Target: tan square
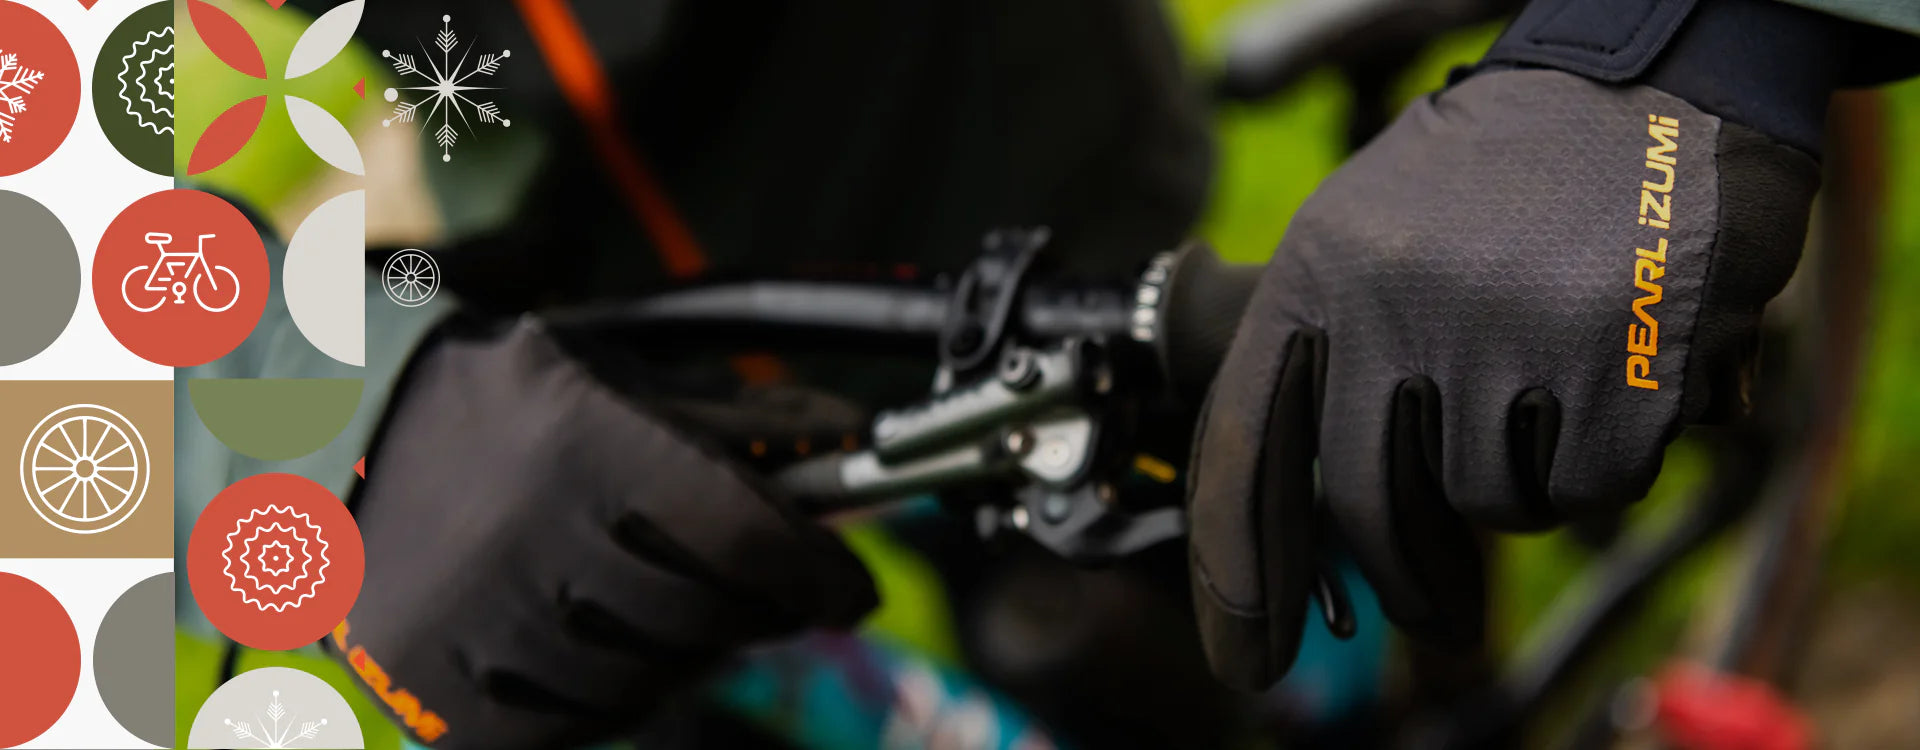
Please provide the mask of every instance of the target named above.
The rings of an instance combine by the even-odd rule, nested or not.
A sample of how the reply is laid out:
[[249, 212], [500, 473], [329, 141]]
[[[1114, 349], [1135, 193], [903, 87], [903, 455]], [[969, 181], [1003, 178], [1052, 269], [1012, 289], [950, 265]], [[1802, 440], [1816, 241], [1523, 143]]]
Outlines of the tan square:
[[161, 558], [173, 555], [173, 384], [169, 381], [0, 382], [0, 466], [9, 467], [0, 478], [0, 558]]

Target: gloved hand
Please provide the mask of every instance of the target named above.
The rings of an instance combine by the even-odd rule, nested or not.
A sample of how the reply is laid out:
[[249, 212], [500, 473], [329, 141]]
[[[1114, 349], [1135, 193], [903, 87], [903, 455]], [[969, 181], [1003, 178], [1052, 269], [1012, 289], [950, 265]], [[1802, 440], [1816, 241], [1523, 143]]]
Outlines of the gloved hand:
[[369, 571], [356, 605], [333, 644], [405, 726], [435, 748], [576, 747], [636, 721], [646, 709], [747, 643], [817, 626], [849, 627], [875, 604], [875, 590], [861, 563], [828, 532], [802, 517], [726, 459], [702, 448], [599, 380], [536, 322], [478, 330], [444, 325], [411, 364], [369, 457], [355, 505]]
[[1215, 673], [1232, 684], [1262, 688], [1287, 671], [1302, 628], [1315, 527], [1316, 462], [1326, 510], [1394, 623], [1442, 645], [1472, 643], [1482, 636], [1484, 584], [1471, 524], [1512, 531], [1547, 528], [1573, 516], [1614, 510], [1643, 496], [1660, 468], [1664, 446], [1688, 423], [1738, 411], [1763, 304], [1780, 291], [1796, 265], [1818, 172], [1805, 154], [1645, 85], [1606, 85], [1558, 70], [1484, 71], [1410, 106], [1391, 127], [1324, 183], [1296, 215], [1250, 303], [1209, 397], [1191, 476], [1192, 582], [1206, 650]]

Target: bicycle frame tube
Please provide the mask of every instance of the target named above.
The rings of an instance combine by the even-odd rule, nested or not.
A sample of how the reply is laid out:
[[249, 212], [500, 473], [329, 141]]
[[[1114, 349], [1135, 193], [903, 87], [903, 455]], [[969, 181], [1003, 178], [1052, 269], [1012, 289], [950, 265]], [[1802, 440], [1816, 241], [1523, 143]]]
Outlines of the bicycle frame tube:
[[[183, 281], [193, 278], [196, 266], [206, 275], [208, 282], [215, 291], [219, 291], [217, 274], [213, 274], [210, 264], [205, 258], [204, 241], [214, 235], [202, 235], [199, 239], [199, 245], [194, 252], [172, 252], [162, 249], [143, 287], [145, 291], [166, 293], [170, 290], [166, 282]], [[155, 281], [160, 280], [161, 269], [168, 265], [169, 258], [188, 258], [187, 264], [178, 278], [169, 277], [157, 286]]]

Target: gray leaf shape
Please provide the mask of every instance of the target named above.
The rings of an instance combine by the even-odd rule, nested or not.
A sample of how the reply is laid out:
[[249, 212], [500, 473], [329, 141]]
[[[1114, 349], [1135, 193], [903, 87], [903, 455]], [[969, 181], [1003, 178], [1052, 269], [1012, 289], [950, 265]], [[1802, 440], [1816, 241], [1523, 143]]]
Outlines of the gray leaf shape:
[[365, 0], [353, 0], [336, 7], [316, 19], [298, 39], [289, 57], [286, 78], [292, 80], [313, 72], [332, 60], [350, 43], [362, 17]]
[[297, 133], [315, 154], [334, 167], [357, 176], [364, 176], [364, 164], [358, 148], [351, 135], [341, 123], [317, 104], [300, 97], [288, 95], [285, 99], [289, 117]]

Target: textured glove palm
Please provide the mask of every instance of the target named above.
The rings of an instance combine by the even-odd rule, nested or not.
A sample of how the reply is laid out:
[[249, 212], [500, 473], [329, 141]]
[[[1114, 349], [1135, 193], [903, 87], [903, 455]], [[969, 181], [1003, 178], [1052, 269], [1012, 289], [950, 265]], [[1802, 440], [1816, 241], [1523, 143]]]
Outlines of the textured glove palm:
[[1540, 529], [1581, 514], [1613, 510], [1642, 496], [1659, 470], [1664, 446], [1688, 423], [1737, 409], [1762, 307], [1786, 283], [1797, 261], [1818, 169], [1807, 156], [1647, 86], [1607, 86], [1555, 70], [1514, 70], [1479, 74], [1409, 107], [1396, 123], [1323, 184], [1296, 216], [1248, 307], [1205, 410], [1191, 487], [1193, 584], [1207, 652], [1216, 673], [1231, 683], [1260, 688], [1284, 674], [1297, 648], [1314, 545], [1316, 465], [1327, 511], [1395, 623], [1421, 637], [1469, 644], [1481, 636], [1484, 582], [1469, 522], [1504, 530]]

